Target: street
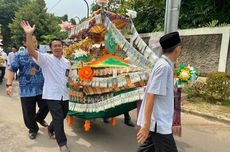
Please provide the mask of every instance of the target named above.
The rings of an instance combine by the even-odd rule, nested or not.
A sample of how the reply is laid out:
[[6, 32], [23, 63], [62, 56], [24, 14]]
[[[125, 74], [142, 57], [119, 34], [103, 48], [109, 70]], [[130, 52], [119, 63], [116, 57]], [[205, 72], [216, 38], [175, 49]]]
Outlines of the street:
[[[90, 132], [84, 132], [83, 127], [84, 120], [74, 118], [74, 122], [72, 126], [68, 126], [65, 121], [65, 129], [67, 136], [69, 148], [73, 152], [135, 152], [138, 146], [136, 138], [137, 129], [126, 126], [123, 122], [123, 116], [118, 117], [116, 126], [112, 126], [111, 124], [105, 124], [101, 119], [93, 120]], [[12, 97], [5, 96], [5, 83], [0, 86], [0, 152], [58, 152], [59, 150], [55, 140], [49, 139], [46, 128], [40, 127], [39, 134], [35, 140], [30, 140], [28, 137], [27, 130], [24, 126], [19, 98], [17, 94], [18, 84], [14, 82], [14, 88], [15, 92]], [[182, 116], [183, 129], [181, 138], [176, 138], [176, 141], [179, 152], [229, 152], [230, 146], [230, 125], [218, 122], [212, 121], [199, 117], [183, 113]], [[136, 119], [136, 109], [131, 114], [134, 122]], [[47, 120], [49, 123], [51, 119], [49, 114]]]

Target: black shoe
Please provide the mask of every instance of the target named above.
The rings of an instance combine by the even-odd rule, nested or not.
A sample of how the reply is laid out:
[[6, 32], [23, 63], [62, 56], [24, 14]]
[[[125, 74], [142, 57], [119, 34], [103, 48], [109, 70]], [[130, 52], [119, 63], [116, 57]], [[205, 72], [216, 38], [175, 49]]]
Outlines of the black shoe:
[[31, 132], [33, 133], [29, 133], [29, 138], [32, 140], [36, 138], [37, 134], [38, 133]]
[[125, 120], [124, 122], [127, 126], [134, 127], [135, 127], [135, 124], [130, 120]]
[[40, 125], [44, 127], [48, 127], [48, 125], [46, 121], [44, 120], [39, 121], [41, 120], [37, 120], [37, 121]]
[[104, 123], [109, 123], [109, 118], [103, 118]]

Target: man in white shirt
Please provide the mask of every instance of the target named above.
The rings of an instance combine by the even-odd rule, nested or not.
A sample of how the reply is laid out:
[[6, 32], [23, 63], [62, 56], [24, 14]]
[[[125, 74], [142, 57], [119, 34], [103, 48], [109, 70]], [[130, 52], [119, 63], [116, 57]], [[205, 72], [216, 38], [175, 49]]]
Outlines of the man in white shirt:
[[48, 132], [51, 137], [55, 134], [55, 137], [58, 144], [61, 152], [69, 152], [67, 145], [67, 139], [64, 130], [64, 120], [67, 114], [68, 110], [68, 104], [69, 96], [67, 90], [66, 84], [68, 80], [68, 76], [67, 74], [71, 67], [70, 62], [63, 57], [63, 42], [59, 39], [55, 39], [51, 40], [50, 45], [51, 51], [53, 52], [53, 56], [46, 53], [41, 53], [36, 51], [36, 47], [32, 43], [32, 35], [35, 30], [35, 24], [32, 28], [28, 22], [29, 21], [22, 21], [21, 26], [24, 30], [26, 34], [26, 38], [27, 40], [26, 44], [29, 54], [35, 59], [38, 64], [42, 69], [43, 75], [45, 80], [43, 90], [42, 98], [46, 100], [52, 117], [52, 121], [48, 128]]
[[7, 55], [4, 51], [2, 47], [2, 45], [0, 45], [0, 57], [2, 58], [3, 62], [1, 63], [0, 64], [1, 75], [0, 76], [0, 85], [2, 83], [5, 75], [6, 66], [7, 60]]
[[177, 148], [172, 134], [172, 124], [174, 108], [174, 97], [173, 88], [174, 90], [173, 75], [174, 63], [179, 56], [181, 51], [180, 39], [178, 31], [164, 35], [160, 40], [160, 43], [162, 47], [163, 51], [163, 55], [161, 57], [156, 63], [153, 69], [147, 85], [144, 98], [142, 102], [138, 118], [137, 123], [141, 128], [138, 133], [137, 136], [138, 143], [142, 143], [141, 144], [138, 149], [138, 152], [177, 152]]
[[7, 62], [8, 68], [10, 66], [13, 61], [15, 57], [15, 55], [17, 51], [17, 47], [16, 46], [12, 46], [11, 50], [13, 51], [9, 53], [8, 56]]

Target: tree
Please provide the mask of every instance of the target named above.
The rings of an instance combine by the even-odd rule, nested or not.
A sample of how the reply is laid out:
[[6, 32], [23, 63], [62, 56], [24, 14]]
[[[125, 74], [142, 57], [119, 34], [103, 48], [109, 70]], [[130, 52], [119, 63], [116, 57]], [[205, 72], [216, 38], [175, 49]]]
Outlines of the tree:
[[51, 35], [55, 37], [61, 37], [59, 38], [64, 39], [67, 37], [66, 33], [61, 33], [60, 31], [59, 22], [58, 18], [51, 14], [47, 13], [46, 5], [44, 1], [45, 0], [36, 0], [31, 3], [26, 5], [25, 5], [18, 10], [16, 14], [12, 24], [10, 24], [10, 28], [13, 35], [12, 40], [19, 44], [22, 40], [22, 38], [24, 34], [23, 30], [20, 27], [20, 22], [23, 20], [28, 20], [32, 25], [34, 24], [36, 25], [36, 29], [35, 34], [37, 37], [38, 41], [42, 42], [46, 42], [46, 40], [47, 40], [45, 36]]
[[4, 46], [10, 46], [12, 43], [11, 39], [10, 41], [11, 35], [11, 34], [10, 30], [8, 26], [12, 21], [15, 15], [15, 12], [22, 6], [26, 4], [30, 3], [30, 0], [0, 0], [0, 24], [2, 28], [0, 33], [2, 33], [4, 41]]
[[68, 15], [66, 13], [64, 16], [60, 17], [59, 16], [60, 20], [64, 21], [68, 21]]
[[[211, 25], [212, 27], [215, 22], [215, 26], [229, 25], [230, 21], [230, 0], [181, 0], [181, 7], [178, 26], [182, 29], [203, 27]], [[125, 15], [127, 9], [133, 10], [137, 12], [137, 18], [134, 19], [134, 23], [138, 32], [142, 33], [156, 31], [162, 31], [164, 26], [164, 22], [165, 10], [166, 0], [111, 0], [108, 7], [106, 9], [120, 14]], [[94, 4], [91, 7], [93, 12], [94, 11], [100, 8], [98, 5]]]
[[230, 23], [230, 15], [229, 17], [230, 12], [229, 7], [230, 9], [230, 1], [228, 0], [191, 0], [187, 1], [182, 1], [180, 14], [179, 27], [182, 28], [193, 28], [202, 27], [206, 26], [211, 23], [216, 23], [216, 21], [218, 21], [216, 25], [217, 26], [218, 26], [224, 23]]
[[70, 21], [73, 25], [76, 25], [76, 22], [74, 18], [71, 18]]
[[214, 5], [210, 4], [212, 0], [191, 0], [189, 1], [182, 1], [181, 7], [180, 16], [179, 26], [182, 28], [202, 27], [203, 26], [210, 21], [210, 19], [214, 11]]
[[136, 0], [134, 3], [134, 10], [137, 11], [137, 18], [134, 19], [134, 24], [135, 24], [138, 31], [142, 33], [150, 32], [154, 31], [158, 31], [163, 30], [164, 21], [165, 11], [165, 0]]

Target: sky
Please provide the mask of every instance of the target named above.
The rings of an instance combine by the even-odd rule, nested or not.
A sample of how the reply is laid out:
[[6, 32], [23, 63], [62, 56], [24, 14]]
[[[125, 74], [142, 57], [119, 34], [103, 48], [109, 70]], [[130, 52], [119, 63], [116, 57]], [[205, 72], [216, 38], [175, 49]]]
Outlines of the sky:
[[[69, 19], [77, 16], [81, 19], [87, 16], [87, 6], [84, 0], [45, 0], [46, 4], [46, 5], [48, 9], [47, 11], [50, 13], [52, 13], [56, 16], [62, 16], [66, 14], [68, 15]], [[96, 1], [97, 0], [85, 0], [88, 2], [89, 6], [90, 7], [92, 3]], [[90, 14], [90, 9], [89, 12]]]

